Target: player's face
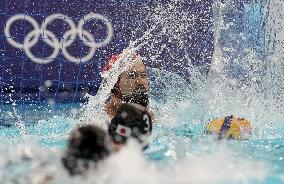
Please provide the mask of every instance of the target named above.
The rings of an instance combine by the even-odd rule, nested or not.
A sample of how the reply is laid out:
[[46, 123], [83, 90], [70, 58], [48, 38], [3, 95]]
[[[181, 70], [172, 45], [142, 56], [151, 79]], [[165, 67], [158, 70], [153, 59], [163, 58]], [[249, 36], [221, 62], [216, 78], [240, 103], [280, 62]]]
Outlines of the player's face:
[[119, 82], [121, 93], [124, 94], [129, 95], [139, 88], [144, 88], [147, 92], [149, 88], [149, 82], [147, 76], [146, 68], [142, 61], [140, 61], [138, 62], [126, 71], [121, 74], [120, 77], [120, 84]]

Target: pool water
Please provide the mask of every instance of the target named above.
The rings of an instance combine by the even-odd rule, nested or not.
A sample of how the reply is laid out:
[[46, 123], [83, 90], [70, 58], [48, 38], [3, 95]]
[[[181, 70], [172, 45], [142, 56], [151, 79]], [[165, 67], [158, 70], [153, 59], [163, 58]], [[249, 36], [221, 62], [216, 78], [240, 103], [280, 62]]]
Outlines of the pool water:
[[[18, 121], [13, 118], [14, 123], [8, 126], [2, 123], [0, 128], [1, 142], [0, 146], [1, 158], [0, 164], [1, 172], [0, 183], [39, 183], [45, 180], [46, 176], [52, 176], [51, 183], [80, 183], [82, 182], [91, 183], [95, 181], [98, 183], [150, 183], [256, 183], [271, 184], [284, 182], [284, 139], [280, 137], [276, 138], [255, 138], [245, 141], [229, 141], [219, 140], [213, 136], [204, 135], [204, 123], [190, 123], [196, 120], [184, 113], [181, 118], [180, 111], [170, 115], [176, 119], [174, 124], [163, 122], [164, 118], [158, 117], [158, 122], [154, 125], [152, 142], [149, 148], [142, 154], [137, 150], [134, 143], [127, 146], [124, 150], [110, 158], [89, 176], [70, 178], [61, 165], [60, 159], [66, 146], [66, 142], [69, 132], [78, 125], [76, 112], [81, 108], [82, 104], [54, 104], [53, 107], [48, 106], [38, 108], [37, 113], [40, 120], [38, 118], [31, 116], [25, 120]], [[32, 105], [22, 105], [21, 111], [17, 111], [19, 116], [24, 116], [26, 112], [32, 112], [36, 106]], [[2, 112], [9, 112], [12, 107], [8, 105], [2, 107]]]
[[[137, 147], [135, 142], [131, 142], [122, 151], [113, 155], [83, 176], [75, 177], [70, 177], [61, 163], [69, 133], [80, 124], [93, 123], [103, 127], [98, 121], [105, 122], [96, 107], [101, 104], [98, 100], [103, 94], [99, 92], [97, 97], [92, 97], [84, 104], [62, 104], [58, 103], [46, 104], [19, 104], [1, 105], [1, 119], [0, 134], [2, 142], [0, 144], [0, 183], [42, 183], [46, 182], [53, 183], [125, 183], [181, 183], [199, 183], [204, 184], [219, 183], [254, 183], [273, 184], [284, 182], [284, 130], [281, 122], [266, 121], [275, 114], [271, 114], [265, 118], [265, 111], [261, 111], [260, 106], [256, 105], [259, 100], [260, 96], [250, 99], [249, 103], [243, 99], [243, 94], [248, 94], [245, 90], [241, 94], [233, 90], [233, 96], [230, 91], [225, 91], [223, 85], [219, 85], [214, 78], [214, 85], [210, 85], [210, 81], [199, 88], [194, 88], [177, 75], [156, 69], [149, 69], [148, 73], [151, 82], [150, 97], [151, 110], [155, 113], [157, 121], [154, 125], [152, 140], [149, 148], [142, 153]], [[254, 129], [253, 136], [250, 140], [242, 141], [234, 141], [218, 140], [215, 136], [205, 134], [204, 127], [209, 119], [214, 116], [221, 117], [232, 113], [250, 119]], [[223, 96], [219, 98], [218, 104], [214, 103], [220, 92], [218, 86], [222, 87]], [[265, 110], [274, 108], [266, 106]], [[206, 90], [207, 85], [212, 91]], [[106, 92], [110, 89], [100, 89]]]

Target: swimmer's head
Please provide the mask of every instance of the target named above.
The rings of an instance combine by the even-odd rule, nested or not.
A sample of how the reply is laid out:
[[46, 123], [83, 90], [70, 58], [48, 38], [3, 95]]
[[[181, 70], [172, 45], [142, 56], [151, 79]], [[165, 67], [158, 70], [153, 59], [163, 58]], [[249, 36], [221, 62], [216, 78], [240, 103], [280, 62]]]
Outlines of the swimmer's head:
[[[136, 103], [141, 104], [141, 105], [146, 107], [148, 104], [148, 100], [149, 82], [147, 76], [146, 67], [142, 61], [142, 59], [139, 55], [135, 54], [128, 58], [132, 61], [129, 62], [134, 62], [132, 66], [125, 71], [120, 74], [118, 79], [113, 89], [112, 88], [112, 92], [115, 96], [120, 98], [126, 103], [130, 102], [131, 103]], [[111, 58], [105, 66], [103, 70], [105, 71], [110, 70], [112, 64], [118, 61], [119, 56], [112, 56]]]
[[100, 128], [92, 125], [88, 125], [77, 128], [71, 135], [68, 141], [68, 147], [65, 155], [62, 160], [63, 164], [68, 171], [71, 175], [80, 174], [89, 168], [91, 163], [95, 163], [102, 160], [110, 154], [110, 145], [108, 139], [107, 133]]
[[123, 104], [119, 107], [115, 116], [111, 121], [108, 131], [112, 141], [115, 145], [122, 145], [126, 143], [129, 138], [133, 138], [137, 140], [141, 144], [143, 148], [147, 147], [149, 143], [149, 139], [152, 131], [152, 122], [151, 117], [148, 112], [146, 108], [138, 104], [132, 104], [126, 103], [124, 104]]

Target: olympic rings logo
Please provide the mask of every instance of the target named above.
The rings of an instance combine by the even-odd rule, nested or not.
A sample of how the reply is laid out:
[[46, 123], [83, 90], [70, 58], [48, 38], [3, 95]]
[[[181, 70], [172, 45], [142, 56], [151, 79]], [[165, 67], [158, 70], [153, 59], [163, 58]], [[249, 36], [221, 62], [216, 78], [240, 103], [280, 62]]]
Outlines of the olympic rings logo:
[[[92, 59], [95, 53], [96, 49], [107, 45], [111, 41], [113, 34], [113, 28], [111, 22], [104, 16], [98, 13], [91, 13], [86, 15], [81, 19], [79, 20], [78, 27], [68, 16], [58, 13], [47, 16], [40, 26], [35, 19], [30, 16], [22, 14], [17, 14], [8, 19], [4, 31], [5, 35], [9, 44], [16, 48], [22, 49], [25, 53], [29, 59], [36, 63], [41, 64], [46, 64], [52, 62], [57, 56], [61, 50], [64, 57], [71, 62], [78, 63], [82, 62], [86, 62]], [[28, 21], [32, 25], [34, 29], [25, 36], [23, 44], [14, 40], [11, 36], [10, 30], [11, 26], [14, 22], [19, 20], [23, 20]], [[103, 41], [97, 43], [93, 35], [89, 31], [82, 29], [85, 23], [91, 20], [98, 20], [102, 21], [105, 25], [107, 29], [107, 34]], [[67, 47], [69, 47], [75, 40], [77, 36], [83, 41], [84, 45], [90, 48], [88, 52], [84, 57], [78, 58], [74, 57], [67, 51]], [[47, 25], [51, 24], [55, 19], [61, 20], [66, 22], [70, 28], [63, 36], [60, 40], [55, 36], [53, 32], [47, 30]], [[36, 45], [40, 38], [49, 46], [53, 48], [53, 52], [47, 57], [43, 58], [36, 57], [31, 51], [31, 48]]]

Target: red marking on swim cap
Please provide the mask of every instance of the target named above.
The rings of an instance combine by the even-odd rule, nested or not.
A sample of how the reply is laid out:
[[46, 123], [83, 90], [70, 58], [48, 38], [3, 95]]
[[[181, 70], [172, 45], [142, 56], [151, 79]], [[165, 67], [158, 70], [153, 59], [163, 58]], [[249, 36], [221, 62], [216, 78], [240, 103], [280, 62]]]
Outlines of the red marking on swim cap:
[[123, 128], [120, 130], [121, 134], [125, 134], [126, 132], [127, 131]]
[[[118, 60], [120, 56], [118, 54], [116, 55], [112, 55], [107, 61], [104, 66], [102, 70], [103, 73], [109, 71], [112, 67], [113, 64], [118, 61]], [[140, 56], [136, 53], [132, 53], [130, 57], [130, 59], [136, 59]]]
[[118, 61], [119, 55], [112, 55], [107, 61], [102, 70], [103, 74], [104, 73], [110, 70], [111, 69], [113, 64]]

